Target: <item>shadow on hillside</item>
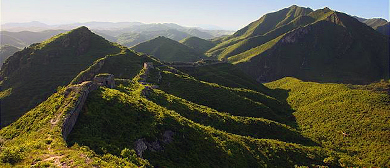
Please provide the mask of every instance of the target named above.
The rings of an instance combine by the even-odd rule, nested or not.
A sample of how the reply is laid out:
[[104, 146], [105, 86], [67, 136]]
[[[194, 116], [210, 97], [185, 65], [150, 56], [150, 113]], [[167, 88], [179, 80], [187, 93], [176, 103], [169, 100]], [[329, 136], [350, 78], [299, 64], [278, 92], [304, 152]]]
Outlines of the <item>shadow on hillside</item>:
[[289, 97], [289, 93], [291, 90], [282, 89], [276, 88], [277, 89], [272, 89], [268, 88], [267, 92], [267, 96], [268, 95], [272, 97], [273, 97], [278, 100], [285, 106], [287, 113], [285, 113], [286, 117], [287, 125], [292, 126], [292, 127], [297, 129], [298, 127], [295, 116], [292, 114], [295, 112], [289, 104], [288, 105], [287, 98]]
[[[302, 136], [299, 132], [292, 130], [287, 127], [275, 123], [271, 123], [261, 118], [254, 118], [250, 117], [229, 115], [225, 113], [221, 113], [209, 107], [208, 108], [198, 107], [181, 100], [180, 98], [174, 98], [170, 95], [160, 91], [148, 95], [148, 99], [158, 105], [174, 111], [186, 118], [196, 123], [203, 125], [212, 127], [216, 129], [243, 136], [248, 136], [259, 139], [273, 139], [292, 143], [296, 143], [311, 146], [318, 146], [318, 144], [306, 137]], [[287, 110], [291, 113], [282, 113], [289, 116], [284, 119], [289, 121], [286, 125], [297, 128], [295, 117], [292, 114], [293, 110], [291, 108]], [[285, 96], [284, 104], [289, 107], [286, 101], [286, 93], [289, 93], [285, 90], [276, 90]]]

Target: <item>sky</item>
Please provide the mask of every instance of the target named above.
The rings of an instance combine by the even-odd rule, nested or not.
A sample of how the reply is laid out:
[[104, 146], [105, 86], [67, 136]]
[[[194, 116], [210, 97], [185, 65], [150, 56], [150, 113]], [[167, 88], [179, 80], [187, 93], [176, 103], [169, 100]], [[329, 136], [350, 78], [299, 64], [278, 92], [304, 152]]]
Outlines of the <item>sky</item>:
[[168, 23], [175, 23], [183, 26], [200, 27], [208, 27], [212, 26], [230, 30], [236, 30], [243, 27], [267, 13], [273, 12], [294, 5], [313, 8], [313, 10], [328, 7], [334, 10], [365, 18], [375, 18], [380, 17], [389, 20], [389, 0], [233, 0], [130, 0], [0, 0], [1, 12], [1, 24], [12, 22], [22, 22], [39, 21], [48, 24], [65, 24], [79, 22], [99, 21], [118, 22]]

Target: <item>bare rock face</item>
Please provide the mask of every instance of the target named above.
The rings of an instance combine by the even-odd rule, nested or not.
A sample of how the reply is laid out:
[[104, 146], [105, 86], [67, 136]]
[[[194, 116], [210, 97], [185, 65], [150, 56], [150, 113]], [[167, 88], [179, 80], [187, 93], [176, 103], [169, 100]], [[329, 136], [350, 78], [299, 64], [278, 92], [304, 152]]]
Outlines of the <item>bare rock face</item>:
[[147, 150], [147, 146], [145, 142], [144, 143], [144, 139], [138, 139], [135, 143], [135, 150], [138, 156], [141, 157], [142, 157], [143, 152], [146, 150]]
[[168, 130], [163, 133], [162, 137], [152, 142], [149, 142], [144, 139], [145, 138], [139, 139], [134, 143], [136, 152], [139, 157], [142, 157], [142, 155], [144, 151], [149, 150], [153, 152], [163, 151], [163, 144], [168, 144], [172, 142], [173, 140], [174, 132], [170, 130]]
[[304, 37], [304, 35], [308, 34], [311, 29], [311, 27], [307, 26], [309, 27], [304, 27], [300, 28], [297, 30], [287, 34], [288, 35], [286, 35], [281, 39], [281, 43], [294, 43], [298, 42], [298, 40]]

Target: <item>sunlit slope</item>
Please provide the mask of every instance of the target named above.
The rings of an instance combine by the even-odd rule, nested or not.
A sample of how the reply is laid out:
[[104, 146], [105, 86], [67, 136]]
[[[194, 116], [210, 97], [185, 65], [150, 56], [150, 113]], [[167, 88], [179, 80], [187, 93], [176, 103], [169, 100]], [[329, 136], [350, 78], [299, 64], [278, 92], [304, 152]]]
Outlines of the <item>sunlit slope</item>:
[[345, 152], [348, 156], [343, 159], [352, 164], [362, 166], [376, 166], [385, 167], [389, 166], [390, 152], [390, 133], [389, 129], [390, 123], [390, 98], [388, 91], [390, 85], [388, 81], [365, 86], [337, 84], [322, 84], [311, 82], [304, 82], [294, 78], [284, 78], [265, 85], [271, 88], [278, 89], [289, 90], [288, 95], [280, 95], [279, 97], [283, 99], [287, 99], [288, 104], [295, 110], [294, 115], [303, 135], [311, 138], [325, 147], [331, 148], [336, 151], [340, 151]]

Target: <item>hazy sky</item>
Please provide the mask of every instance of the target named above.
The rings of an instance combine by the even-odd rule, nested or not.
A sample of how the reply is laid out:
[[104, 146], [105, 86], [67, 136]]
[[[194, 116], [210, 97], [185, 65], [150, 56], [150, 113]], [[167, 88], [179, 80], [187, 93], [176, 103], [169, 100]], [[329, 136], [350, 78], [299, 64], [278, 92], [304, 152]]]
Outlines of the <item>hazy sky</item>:
[[259, 18], [264, 14], [288, 7], [294, 4], [305, 7], [309, 7], [315, 10], [327, 6], [331, 9], [366, 18], [380, 17], [389, 20], [389, 0], [234, 0], [141, 0], [1, 0], [1, 23], [38, 21], [49, 24], [56, 24], [95, 21], [124, 22], [130, 22], [137, 21], [147, 23], [176, 23], [185, 26], [190, 26], [213, 25], [226, 29], [238, 29]]

